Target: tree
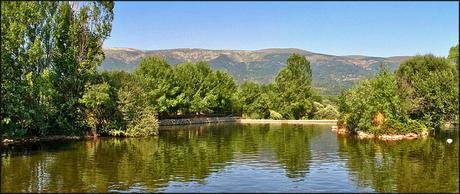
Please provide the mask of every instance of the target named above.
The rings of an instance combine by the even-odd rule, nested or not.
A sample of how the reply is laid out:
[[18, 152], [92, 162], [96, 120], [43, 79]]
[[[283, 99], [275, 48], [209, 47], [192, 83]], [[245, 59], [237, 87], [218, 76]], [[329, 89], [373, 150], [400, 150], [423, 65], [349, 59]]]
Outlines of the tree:
[[458, 68], [459, 62], [459, 55], [458, 44], [455, 46], [450, 48], [449, 52], [448, 59], [453, 62], [453, 63], [457, 65], [457, 69]]
[[440, 128], [444, 122], [453, 121], [458, 114], [458, 97], [459, 93], [458, 76], [458, 71], [455, 65], [449, 63], [447, 59], [440, 57], [436, 57], [432, 55], [425, 55], [421, 56], [416, 56], [402, 62], [396, 73], [399, 88], [408, 90], [406, 98], [410, 101], [411, 105], [410, 115], [412, 119], [422, 120], [427, 126], [435, 128]]
[[106, 107], [110, 106], [111, 100], [109, 92], [109, 85], [105, 82], [100, 84], [90, 85], [86, 87], [85, 92], [81, 99], [78, 101], [86, 107], [86, 122], [92, 126], [92, 130], [91, 131], [93, 136], [97, 136], [98, 131], [101, 127], [102, 123], [102, 118], [104, 114], [104, 111]]
[[405, 97], [404, 91], [399, 90], [395, 76], [389, 70], [384, 68], [373, 78], [369, 80], [364, 80], [357, 85], [341, 94], [339, 98], [340, 124], [341, 126], [353, 131], [358, 130], [376, 134], [404, 134], [407, 132], [413, 132], [418, 133], [425, 128], [422, 124], [409, 118], [407, 114], [410, 108], [410, 106]]
[[[148, 104], [146, 98], [148, 95], [142, 89], [139, 84], [135, 82], [131, 82], [130, 84], [124, 84], [118, 91], [118, 109], [121, 113], [123, 117], [123, 130], [115, 130], [115, 132], [118, 132], [125, 136], [141, 136], [158, 135], [158, 125], [157, 114], [152, 106]], [[114, 133], [114, 130], [109, 133]]]
[[141, 59], [139, 66], [135, 71], [134, 74], [140, 81], [147, 94], [147, 98], [149, 103], [154, 109], [154, 110], [162, 115], [167, 115], [173, 110], [176, 105], [175, 101], [175, 97], [178, 91], [178, 87], [174, 85], [174, 76], [171, 68], [169, 64], [164, 59], [156, 57], [149, 57]]
[[256, 118], [256, 119], [267, 118], [270, 116], [270, 112], [268, 104], [269, 104], [269, 99], [268, 95], [262, 93], [259, 85], [253, 82], [246, 82], [241, 85], [238, 89], [237, 97], [242, 105], [242, 109], [243, 117]]
[[211, 107], [212, 110], [218, 112], [233, 110], [235, 105], [234, 104], [235, 99], [234, 98], [234, 94], [236, 91], [236, 85], [234, 80], [227, 72], [221, 71], [216, 71], [213, 73], [215, 77], [214, 81], [215, 82], [210, 84], [214, 86], [214, 87], [211, 91], [212, 95], [217, 97], [216, 98], [215, 102], [216, 102], [215, 106]]
[[312, 71], [311, 73], [310, 62], [306, 58], [302, 56], [297, 54], [293, 54], [288, 58], [287, 63], [287, 67], [281, 70], [277, 76], [275, 80], [276, 88], [281, 100], [278, 105], [277, 109], [285, 118], [294, 119], [298, 119], [306, 116], [312, 110], [311, 94], [310, 87], [311, 89]]
[[1, 55], [2, 62], [1, 69], [1, 86], [2, 104], [0, 112], [2, 134], [7, 133], [11, 136], [22, 135], [44, 135], [51, 132], [60, 133], [76, 132], [84, 127], [84, 119], [78, 99], [82, 97], [85, 87], [96, 73], [96, 66], [103, 61], [102, 43], [108, 36], [111, 30], [111, 24], [113, 17], [113, 2], [109, 1], [99, 2], [2, 2], [1, 21], [2, 34]]
[[204, 62], [197, 62], [196, 64], [188, 63], [180, 64], [176, 65], [174, 69], [174, 73], [176, 84], [179, 88], [180, 93], [176, 99], [178, 106], [182, 114], [192, 113], [199, 114], [212, 112], [213, 108], [218, 106], [218, 96], [215, 92], [211, 92], [215, 87], [214, 83], [218, 82], [216, 75], [208, 64]]

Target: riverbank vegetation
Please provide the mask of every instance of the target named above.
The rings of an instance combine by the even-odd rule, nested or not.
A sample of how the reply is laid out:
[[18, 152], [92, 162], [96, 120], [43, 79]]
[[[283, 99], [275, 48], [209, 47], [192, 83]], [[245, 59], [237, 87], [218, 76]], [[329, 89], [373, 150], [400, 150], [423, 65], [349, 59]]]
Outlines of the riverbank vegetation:
[[113, 2], [90, 2], [86, 3], [64, 2], [2, 2], [2, 42], [1, 127], [2, 137], [8, 138], [34, 136], [98, 134], [120, 136], [139, 136], [154, 135], [158, 133], [158, 118], [207, 116], [216, 114], [225, 115], [241, 115], [250, 118], [294, 119], [323, 118], [332, 118], [338, 115], [331, 105], [320, 105], [321, 99], [311, 88], [311, 70], [309, 62], [302, 56], [295, 54], [289, 58], [287, 67], [280, 71], [274, 84], [264, 85], [247, 82], [238, 87], [233, 79], [227, 72], [212, 70], [207, 62], [187, 63], [170, 66], [166, 60], [158, 57], [143, 58], [134, 73], [118, 71], [106, 72], [98, 72], [97, 67], [104, 58], [102, 47], [104, 41], [110, 34], [113, 17]]
[[381, 71], [376, 77], [369, 80], [364, 80], [354, 87], [342, 93], [339, 98], [339, 109], [341, 113], [339, 123], [340, 127], [356, 132], [357, 130], [373, 134], [401, 134], [414, 133], [419, 134], [430, 129], [440, 129], [444, 124], [454, 122], [458, 123], [458, 101], [459, 89], [458, 81], [459, 77], [458, 72], [458, 45], [452, 48], [448, 58], [434, 56], [429, 54], [416, 56], [409, 59], [401, 63], [400, 67], [393, 73], [384, 68]]
[[[86, 90], [97, 75], [96, 66], [102, 62], [104, 55], [102, 48], [103, 42], [110, 34], [113, 17], [113, 2], [84, 2], [78, 4], [74, 2], [1, 2], [1, 41], [1, 118], [1, 130], [2, 136], [10, 137], [25, 136], [42, 136], [54, 134], [80, 134], [94, 122], [86, 122], [88, 116], [97, 118], [100, 114], [98, 109], [88, 113], [84, 105], [93, 106], [102, 106], [106, 99], [96, 99], [100, 102], [92, 103], [80, 101]], [[95, 86], [88, 90], [104, 89], [104, 86]]]
[[303, 55], [293, 54], [287, 59], [287, 64], [270, 84], [260, 84], [248, 81], [240, 85], [225, 71], [213, 70], [207, 62], [185, 63], [172, 66], [165, 59], [158, 57], [143, 58], [134, 72], [130, 73], [122, 71], [98, 72], [97, 68], [105, 58], [102, 48], [104, 40], [110, 35], [114, 2], [2, 2], [1, 89], [1, 135], [8, 138], [32, 136], [100, 134], [118, 136], [144, 136], [158, 134], [158, 118], [194, 117], [216, 115], [223, 116], [240, 115], [244, 118], [263, 119], [335, 119], [339, 117], [338, 105], [340, 112], [340, 125], [346, 128], [362, 130], [373, 133], [417, 133], [426, 128], [438, 128], [446, 122], [458, 121], [458, 45], [452, 48], [447, 59], [430, 55], [417, 56], [402, 63], [395, 74], [384, 68], [375, 78], [364, 81], [342, 94], [339, 98], [322, 96], [311, 87], [312, 73], [309, 61]]

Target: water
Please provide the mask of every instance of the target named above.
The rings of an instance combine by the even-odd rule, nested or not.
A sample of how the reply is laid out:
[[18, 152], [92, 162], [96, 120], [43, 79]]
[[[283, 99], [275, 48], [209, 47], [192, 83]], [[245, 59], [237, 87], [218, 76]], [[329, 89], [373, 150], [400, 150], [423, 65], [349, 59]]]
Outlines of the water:
[[[393, 142], [384, 142], [369, 140], [360, 140], [350, 137], [339, 136], [329, 130], [331, 126], [319, 125], [292, 125], [233, 124], [179, 126], [161, 128], [159, 137], [139, 138], [99, 138], [94, 141], [60, 142], [22, 146], [10, 146], [2, 151], [1, 192], [8, 192], [458, 192], [459, 180], [458, 130], [446, 131], [434, 138]], [[447, 138], [453, 138], [453, 144], [446, 144]]]

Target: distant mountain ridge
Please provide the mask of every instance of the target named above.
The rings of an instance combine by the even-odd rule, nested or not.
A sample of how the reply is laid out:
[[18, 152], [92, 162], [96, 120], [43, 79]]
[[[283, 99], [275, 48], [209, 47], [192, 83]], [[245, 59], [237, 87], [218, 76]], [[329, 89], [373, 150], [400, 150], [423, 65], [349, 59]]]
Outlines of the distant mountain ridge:
[[348, 88], [361, 79], [372, 76], [380, 69], [380, 63], [386, 64], [392, 70], [396, 69], [401, 61], [406, 59], [410, 56], [379, 57], [363, 56], [359, 55], [339, 56], [316, 53], [294, 48], [271, 48], [251, 51], [247, 50], [217, 50], [188, 48], [157, 50], [140, 50], [129, 48], [108, 48], [104, 50], [106, 57], [99, 70], [118, 70], [133, 71], [137, 66], [141, 58], [149, 56], [158, 56], [166, 59], [171, 65], [187, 62], [207, 61], [214, 69], [219, 69], [228, 71], [235, 79], [239, 83], [246, 81], [254, 81], [260, 83], [268, 83], [273, 81], [279, 70], [285, 66], [287, 58], [293, 53], [300, 54], [304, 56], [310, 61], [313, 74], [313, 86], [326, 94], [336, 94], [344, 88]]

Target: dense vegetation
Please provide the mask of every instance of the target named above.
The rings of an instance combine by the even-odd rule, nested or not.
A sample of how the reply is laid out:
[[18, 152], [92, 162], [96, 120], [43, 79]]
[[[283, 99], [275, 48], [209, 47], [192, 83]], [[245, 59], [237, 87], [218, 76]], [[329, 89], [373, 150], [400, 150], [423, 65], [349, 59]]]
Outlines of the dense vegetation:
[[[2, 81], [1, 132], [3, 137], [44, 136], [58, 134], [73, 135], [81, 135], [89, 133], [122, 136], [142, 136], [158, 134], [158, 119], [180, 115], [189, 117], [199, 115], [210, 115], [215, 114], [228, 115], [242, 112], [255, 118], [306, 118], [311, 116], [312, 111], [311, 73], [309, 62], [299, 55], [293, 55], [288, 61], [288, 67], [280, 72], [276, 82], [273, 86], [254, 86], [265, 90], [252, 90], [242, 93], [237, 91], [245, 90], [245, 84], [238, 89], [233, 78], [224, 71], [215, 71], [205, 62], [179, 64], [173, 67], [163, 59], [155, 57], [143, 58], [138, 68], [132, 73], [114, 71], [110, 72], [99, 72], [95, 69], [103, 61], [102, 43], [110, 34], [113, 15], [113, 2], [76, 3], [62, 2], [36, 2], [32, 3], [10, 2], [2, 2]], [[257, 96], [253, 99], [246, 99], [245, 96], [252, 93]], [[294, 84], [300, 87], [289, 87]]]
[[458, 68], [458, 45], [451, 49], [449, 56], [447, 58], [430, 55], [416, 56], [402, 62], [400, 66], [394, 74], [387, 69], [382, 68], [381, 72], [374, 78], [369, 80], [365, 80], [351, 89], [343, 92], [340, 97], [339, 109], [341, 113], [339, 124], [343, 127], [353, 130], [360, 130], [376, 134], [386, 133], [389, 134], [414, 132], [419, 133], [424, 130], [433, 129], [441, 129], [445, 123], [458, 122], [458, 103], [459, 87], [458, 83], [459, 79]]
[[337, 95], [343, 90], [351, 87], [360, 80], [372, 77], [378, 72], [380, 63], [384, 63], [388, 65], [391, 70], [395, 70], [399, 65], [401, 61], [407, 58], [406, 56], [390, 57], [350, 56], [338, 56], [326, 54], [314, 53], [300, 49], [291, 49], [277, 48], [248, 51], [230, 50], [190, 49], [141, 50], [128, 48], [108, 48], [104, 50], [106, 57], [102, 64], [98, 68], [101, 70], [123, 70], [133, 72], [137, 68], [142, 57], [153, 56], [160, 56], [166, 59], [170, 65], [175, 65], [189, 61], [194, 62], [201, 60], [205, 61], [210, 64], [213, 69], [224, 70], [228, 72], [235, 80], [237, 84], [241, 84], [246, 81], [252, 81], [257, 83], [266, 84], [272, 83], [275, 79], [280, 70], [286, 66], [286, 61], [293, 52], [304, 56], [311, 62], [312, 78], [312, 87], [316, 89], [323, 95]]
[[85, 88], [89, 90], [104, 89], [103, 85], [93, 87], [89, 86], [97, 73], [96, 68], [102, 61], [104, 57], [102, 49], [103, 42], [110, 34], [113, 15], [114, 2], [87, 2], [83, 3], [69, 2], [7, 2], [1, 1], [1, 75], [1, 134], [9, 136], [63, 134], [77, 134], [89, 127], [87, 115], [99, 116], [99, 111], [86, 114], [85, 104], [89, 106], [104, 106], [99, 103], [105, 103], [105, 96], [92, 104], [90, 95], [86, 100], [79, 101], [84, 96]]
[[[261, 84], [245, 82], [238, 86], [226, 71], [214, 70], [206, 62], [184, 63], [171, 66], [165, 59], [157, 57], [142, 58], [137, 69], [131, 73], [120, 71], [98, 72], [97, 67], [104, 61], [103, 42], [110, 34], [114, 2], [2, 2], [1, 87], [1, 133], [3, 137], [34, 136], [43, 136], [57, 134], [103, 134], [119, 136], [142, 136], [158, 134], [158, 118], [241, 114], [245, 118], [296, 119], [335, 119], [340, 115], [335, 107], [337, 100], [333, 97], [322, 97], [311, 87], [312, 75], [310, 63], [303, 55], [293, 54], [287, 58], [287, 66], [280, 70], [273, 83]], [[439, 128], [446, 122], [458, 121], [458, 46], [452, 47], [448, 59], [431, 55], [417, 56], [403, 62], [394, 74], [385, 68], [374, 78], [363, 82], [342, 94], [339, 101], [341, 123], [344, 127], [378, 133], [418, 132], [427, 127]]]

